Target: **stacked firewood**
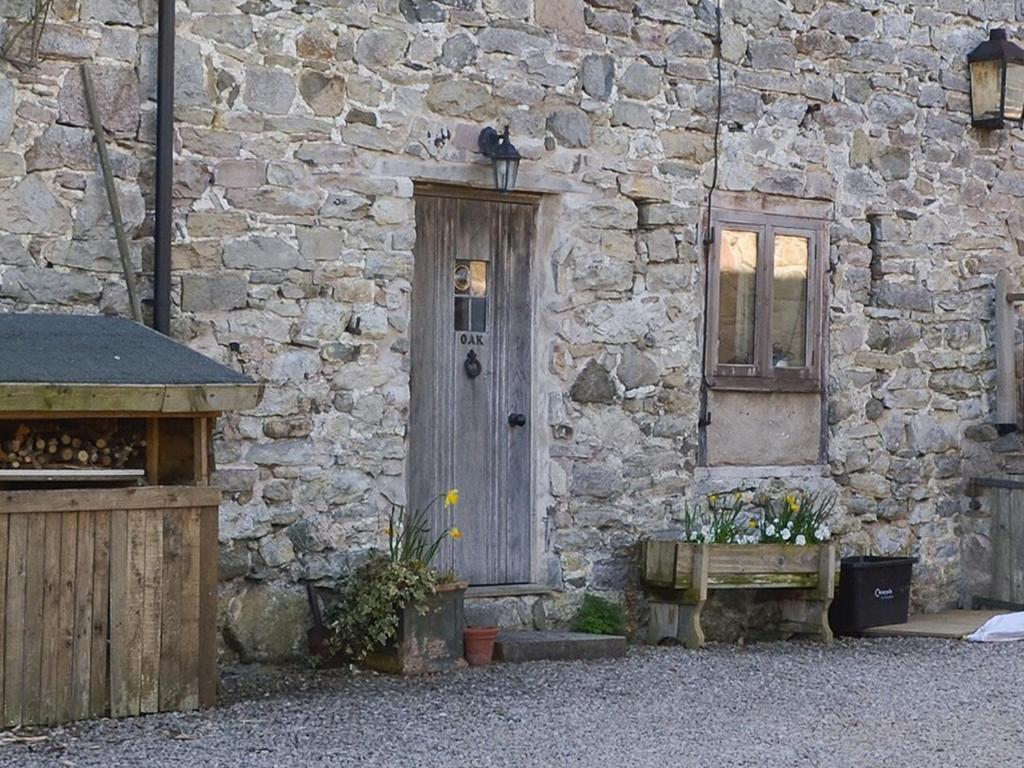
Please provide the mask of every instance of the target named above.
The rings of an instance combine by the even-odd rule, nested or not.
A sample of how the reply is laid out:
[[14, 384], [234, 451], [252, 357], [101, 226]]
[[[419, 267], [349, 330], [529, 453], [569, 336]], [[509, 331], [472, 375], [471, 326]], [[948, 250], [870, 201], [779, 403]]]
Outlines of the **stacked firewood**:
[[135, 458], [144, 455], [145, 439], [135, 439], [130, 435], [111, 430], [103, 434], [83, 438], [66, 431], [44, 425], [36, 426], [21, 423], [8, 439], [0, 438], [0, 469], [78, 469], [87, 468], [120, 469], [129, 466]]

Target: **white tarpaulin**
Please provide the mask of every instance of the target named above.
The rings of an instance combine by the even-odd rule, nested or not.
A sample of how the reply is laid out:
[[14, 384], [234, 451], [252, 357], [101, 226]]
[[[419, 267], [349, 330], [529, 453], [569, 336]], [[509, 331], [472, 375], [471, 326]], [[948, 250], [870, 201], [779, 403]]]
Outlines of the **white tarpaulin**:
[[1024, 612], [1017, 612], [996, 616], [990, 619], [976, 631], [966, 637], [967, 640], [977, 642], [1006, 642], [1020, 640], [1024, 640]]

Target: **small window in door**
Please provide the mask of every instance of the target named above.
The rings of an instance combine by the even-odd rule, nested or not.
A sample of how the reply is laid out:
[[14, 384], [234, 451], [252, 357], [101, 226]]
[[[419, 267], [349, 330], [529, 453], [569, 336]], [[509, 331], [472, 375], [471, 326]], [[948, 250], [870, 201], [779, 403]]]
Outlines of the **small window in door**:
[[487, 261], [460, 261], [456, 262], [453, 275], [454, 295], [454, 330], [459, 331], [481, 333], [486, 332], [487, 292]]

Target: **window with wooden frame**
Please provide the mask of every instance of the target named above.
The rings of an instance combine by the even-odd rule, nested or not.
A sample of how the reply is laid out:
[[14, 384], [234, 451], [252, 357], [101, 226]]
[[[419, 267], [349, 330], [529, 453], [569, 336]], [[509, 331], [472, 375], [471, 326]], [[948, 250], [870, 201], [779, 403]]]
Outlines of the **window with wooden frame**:
[[815, 391], [820, 387], [824, 301], [824, 269], [827, 262], [826, 221], [819, 219], [755, 212], [712, 209], [713, 242], [709, 273], [708, 337], [706, 367], [709, 385], [718, 389], [758, 391]]

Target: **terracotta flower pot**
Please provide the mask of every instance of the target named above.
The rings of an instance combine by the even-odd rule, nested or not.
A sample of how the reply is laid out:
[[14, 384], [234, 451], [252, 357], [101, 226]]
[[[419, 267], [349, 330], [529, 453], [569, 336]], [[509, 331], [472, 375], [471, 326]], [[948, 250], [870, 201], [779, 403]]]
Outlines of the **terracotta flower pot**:
[[465, 657], [471, 666], [481, 666], [488, 665], [492, 659], [495, 642], [498, 632], [498, 627], [467, 627], [464, 632]]

